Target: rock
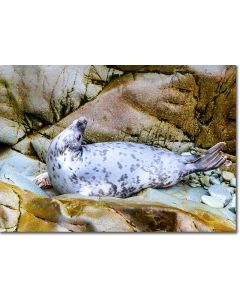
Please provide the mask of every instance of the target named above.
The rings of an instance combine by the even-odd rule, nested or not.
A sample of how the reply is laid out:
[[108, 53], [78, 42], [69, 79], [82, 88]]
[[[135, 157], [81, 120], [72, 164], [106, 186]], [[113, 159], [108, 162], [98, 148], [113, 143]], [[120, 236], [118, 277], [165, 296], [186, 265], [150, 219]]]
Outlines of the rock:
[[210, 183], [214, 185], [218, 185], [219, 184], [220, 186], [221, 183], [219, 179], [213, 176], [212, 175], [209, 179]]
[[197, 180], [199, 180], [199, 176], [197, 176], [201, 174], [196, 175], [198, 174], [195, 173], [193, 173], [189, 175], [191, 180], [199, 181]]
[[146, 192], [149, 198], [155, 197], [155, 193], [160, 200], [161, 198], [161, 201], [165, 200], [166, 201], [174, 201], [174, 199], [180, 200], [184, 200], [197, 202], [201, 203], [201, 196], [204, 195], [208, 195], [208, 192], [203, 188], [201, 186], [192, 188], [188, 184], [180, 183], [179, 183], [175, 185], [170, 187], [158, 189], [148, 189], [144, 191], [139, 193], [139, 195], [146, 195]]
[[229, 166], [222, 165], [220, 168], [222, 171], [227, 171], [231, 172], [235, 174], [235, 178], [236, 177], [237, 171], [237, 164], [235, 163], [233, 163]]
[[5, 206], [12, 209], [17, 210], [19, 209], [19, 198], [16, 192], [15, 191], [11, 186], [4, 183], [0, 180], [0, 206]]
[[202, 184], [203, 185], [209, 187], [211, 185], [209, 181], [209, 176], [206, 176], [206, 175], [202, 177], [201, 176], [200, 180]]
[[225, 206], [231, 201], [232, 197], [230, 192], [226, 188], [221, 185], [214, 185], [210, 187], [209, 187], [208, 191], [209, 193], [212, 197], [216, 197], [221, 198], [224, 202], [224, 206]]
[[226, 207], [227, 208], [231, 211], [231, 212], [236, 213], [236, 194], [234, 194], [231, 201]]
[[36, 66], [0, 66], [0, 98], [3, 105], [1, 103], [0, 117], [2, 116], [22, 124], [27, 117], [29, 127], [33, 127], [32, 121], [37, 118], [44, 122], [53, 123], [59, 120], [66, 115], [75, 110], [85, 101], [92, 100], [112, 78], [115, 78], [123, 74], [123, 72], [115, 69], [104, 66], [98, 66], [88, 65], [80, 66], [60, 65], [50, 66], [46, 65]]
[[232, 194], [236, 193], [235, 192], [235, 188], [231, 187], [226, 187], [228, 191]]
[[26, 177], [14, 171], [14, 169], [10, 166], [6, 164], [1, 168], [0, 173], [0, 180], [1, 180], [8, 183], [17, 185], [19, 187], [25, 190], [27, 190], [39, 195], [47, 197], [47, 194], [39, 187]]
[[5, 143], [11, 145], [13, 145], [17, 143], [19, 139], [20, 139], [26, 134], [24, 126], [15, 122], [2, 117], [0, 117], [0, 143]]
[[17, 225], [20, 213], [19, 210], [12, 209], [6, 206], [0, 205], [0, 229], [3, 229], [8, 230], [12, 228], [16, 228], [15, 226]]
[[200, 187], [201, 185], [198, 181], [194, 180], [193, 180], [189, 182], [189, 185], [192, 187]]
[[[81, 116], [85, 116], [89, 121], [86, 133], [86, 140], [90, 142], [95, 142], [121, 140], [147, 143], [171, 148], [172, 140], [187, 143], [189, 148], [192, 144], [188, 137], [183, 133], [190, 130], [192, 136], [196, 129], [196, 122], [190, 118], [185, 119], [185, 115], [182, 109], [188, 109], [188, 115], [192, 113], [195, 102], [193, 95], [195, 90], [195, 84], [191, 75], [184, 76], [178, 75], [170, 76], [148, 73], [150, 74], [138, 74], [134, 76], [130, 74], [124, 76], [111, 83], [96, 99], [60, 121], [57, 125], [65, 128], [75, 119]], [[181, 87], [189, 85], [187, 94], [182, 92]], [[179, 104], [183, 102], [190, 104], [179, 107]], [[175, 120], [173, 124], [169, 120]], [[166, 120], [162, 122], [162, 117]], [[168, 103], [170, 98], [171, 104]], [[145, 88], [149, 85], [149, 89]]]
[[199, 187], [194, 187], [193, 189], [191, 188], [187, 189], [187, 193], [186, 200], [192, 201], [200, 203], [201, 199], [202, 194], [203, 195], [207, 195], [208, 194], [207, 190], [203, 189], [205, 188]]
[[223, 178], [225, 181], [229, 181], [233, 179], [234, 178], [234, 174], [230, 172], [224, 171], [222, 173]]
[[41, 162], [37, 160], [17, 152], [13, 150], [6, 150], [1, 152], [0, 153], [0, 170], [5, 165], [9, 166], [9, 168], [11, 168], [16, 172], [26, 177], [35, 177], [38, 175], [47, 171], [47, 166]]
[[51, 198], [40, 197], [30, 192], [24, 191], [15, 186], [4, 183], [0, 181], [0, 200], [3, 193], [9, 192], [10, 189], [22, 199], [19, 202], [19, 208], [12, 212], [4, 205], [0, 205], [0, 225], [1, 231], [36, 232], [126, 232], [150, 232], [154, 231], [167, 232], [209, 232], [207, 231], [231, 232], [236, 230], [235, 221], [230, 218], [235, 215], [228, 210], [228, 218], [224, 211], [215, 209], [203, 204], [178, 198], [169, 194], [168, 199], [162, 201], [161, 196], [162, 191], [149, 189], [141, 195], [125, 199], [89, 197], [82, 197], [79, 195], [64, 195]]
[[13, 127], [21, 129], [17, 131], [8, 126], [12, 135], [0, 132], [3, 136], [4, 142], [15, 145], [21, 135], [26, 134], [26, 130], [45, 130], [46, 124], [54, 124], [66, 117], [58, 127], [62, 129], [67, 126], [70, 121], [79, 116], [84, 115], [93, 122], [86, 133], [89, 141], [117, 140], [129, 140], [178, 149], [179, 152], [188, 151], [195, 144], [202, 147], [207, 148], [220, 141], [226, 141], [225, 151], [235, 152], [236, 120], [236, 66], [230, 66], [178, 66], [134, 66], [134, 73], [129, 73], [129, 67], [89, 66], [0, 66], [0, 97], [1, 101], [0, 116], [10, 122], [15, 122]]
[[203, 195], [201, 198], [202, 202], [212, 207], [217, 208], [223, 208], [225, 206], [225, 202], [224, 198], [211, 196], [207, 196]]
[[180, 72], [190, 72], [194, 77], [198, 87], [198, 101], [196, 107], [197, 112], [200, 116], [199, 119], [205, 120], [199, 127], [199, 132], [195, 138], [196, 144], [204, 148], [212, 146], [219, 141], [226, 141], [226, 145], [225, 150], [234, 152], [236, 147], [236, 128], [235, 124], [236, 116], [236, 66], [186, 66], [181, 65], [177, 66], [121, 66], [121, 70], [135, 72], [156, 72], [160, 73], [163, 72], [171, 75]]
[[[198, 79], [198, 86], [200, 91], [201, 91], [197, 105], [197, 109], [200, 113], [204, 122], [204, 125], [200, 126], [200, 132], [196, 139], [196, 145], [204, 148], [209, 147], [220, 141], [226, 141], [226, 147], [223, 151], [234, 152], [236, 148], [236, 127], [235, 123], [236, 117], [236, 66], [229, 67], [223, 66], [218, 66], [218, 72], [212, 72], [212, 68], [202, 68], [202, 66], [197, 66], [193, 71], [197, 73]], [[217, 89], [217, 95], [214, 93]]]
[[232, 178], [230, 181], [230, 186], [235, 187], [236, 187], [236, 178]]
[[31, 144], [31, 140], [37, 135], [35, 134], [29, 134], [12, 147], [15, 150], [23, 154], [32, 156], [36, 155], [36, 153], [33, 148]]
[[209, 170], [211, 171], [206, 171], [202, 173], [207, 176], [211, 176], [213, 172], [213, 170]]
[[213, 170], [213, 176], [218, 176], [218, 177], [222, 175], [222, 173], [220, 169], [217, 169]]
[[31, 143], [38, 156], [41, 161], [46, 162], [46, 160], [47, 152], [51, 142], [52, 141], [43, 136], [38, 136], [40, 137], [33, 138], [31, 141]]
[[18, 142], [13, 148], [15, 150], [29, 156], [35, 156], [37, 155], [40, 159], [41, 161], [45, 162], [45, 156], [49, 145], [51, 141], [51, 140], [38, 133], [31, 133]]

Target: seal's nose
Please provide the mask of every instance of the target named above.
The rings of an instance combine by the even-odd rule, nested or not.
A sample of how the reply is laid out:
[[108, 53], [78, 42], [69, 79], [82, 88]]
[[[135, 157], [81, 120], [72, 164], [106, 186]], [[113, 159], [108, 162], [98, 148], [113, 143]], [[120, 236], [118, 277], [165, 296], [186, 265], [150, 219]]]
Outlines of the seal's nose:
[[86, 126], [87, 124], [87, 119], [84, 117], [82, 117], [78, 119], [78, 122]]
[[82, 129], [81, 130], [86, 128], [87, 124], [87, 119], [84, 117], [80, 117], [80, 118], [74, 121], [73, 124], [75, 128], [75, 125], [78, 129]]

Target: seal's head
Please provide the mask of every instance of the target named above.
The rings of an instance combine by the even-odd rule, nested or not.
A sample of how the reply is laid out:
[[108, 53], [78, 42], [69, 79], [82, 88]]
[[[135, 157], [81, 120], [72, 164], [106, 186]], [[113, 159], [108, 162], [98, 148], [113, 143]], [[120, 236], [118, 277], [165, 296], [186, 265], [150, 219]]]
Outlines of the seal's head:
[[79, 134], [81, 133], [83, 138], [83, 135], [87, 125], [87, 119], [85, 117], [81, 117], [78, 119], [74, 120], [72, 124], [69, 126], [69, 130], [72, 130], [75, 134]]
[[87, 121], [85, 117], [81, 117], [81, 118], [74, 120], [72, 124], [63, 131], [61, 135], [61, 139], [63, 143], [65, 148], [70, 148], [75, 150], [79, 149], [83, 141], [83, 137], [85, 129], [87, 125]]

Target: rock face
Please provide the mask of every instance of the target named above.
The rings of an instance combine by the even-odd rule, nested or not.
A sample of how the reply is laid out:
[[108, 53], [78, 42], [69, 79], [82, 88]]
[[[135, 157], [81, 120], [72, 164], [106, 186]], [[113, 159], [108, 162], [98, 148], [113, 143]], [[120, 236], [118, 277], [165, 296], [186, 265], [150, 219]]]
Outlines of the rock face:
[[51, 138], [69, 124], [76, 117], [84, 115], [89, 118], [89, 126], [86, 133], [88, 142], [116, 140], [126, 140], [164, 146], [172, 150], [184, 151], [190, 146], [194, 144], [203, 148], [207, 148], [220, 141], [224, 141], [227, 143], [225, 151], [234, 153], [235, 149], [236, 87], [236, 66], [114, 66], [110, 67], [102, 66], [0, 66], [0, 123], [4, 123], [5, 130], [0, 129], [0, 142], [15, 145], [19, 140], [35, 131]]
[[233, 220], [225, 218], [221, 212], [198, 203], [179, 199], [171, 200], [166, 205], [154, 190], [138, 196], [127, 199], [120, 199], [112, 198], [100, 199], [93, 197], [89, 197], [79, 198], [79, 195], [64, 195], [51, 198], [42, 197], [0, 181], [0, 231], [7, 231], [30, 232], [225, 232], [232, 232], [236, 230]]

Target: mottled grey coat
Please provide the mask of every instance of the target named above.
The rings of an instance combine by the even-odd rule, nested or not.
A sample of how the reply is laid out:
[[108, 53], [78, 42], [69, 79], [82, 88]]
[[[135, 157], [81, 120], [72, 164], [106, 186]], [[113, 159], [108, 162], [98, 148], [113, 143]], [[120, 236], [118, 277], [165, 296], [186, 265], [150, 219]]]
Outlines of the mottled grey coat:
[[[173, 185], [180, 181], [185, 175], [198, 170], [206, 170], [215, 167], [223, 163], [224, 158], [219, 153], [220, 143], [209, 150], [204, 156], [192, 155], [187, 157], [164, 149], [137, 143], [127, 142], [110, 142], [82, 145], [83, 138], [83, 134], [87, 124], [86, 119], [82, 118], [77, 120], [54, 139], [49, 148], [47, 156], [47, 162], [49, 174], [49, 178], [54, 188], [61, 194], [70, 193], [79, 193], [86, 196], [106, 196], [127, 197], [145, 188], [152, 187], [159, 188]], [[205, 164], [211, 161], [214, 165], [210, 163]]]

